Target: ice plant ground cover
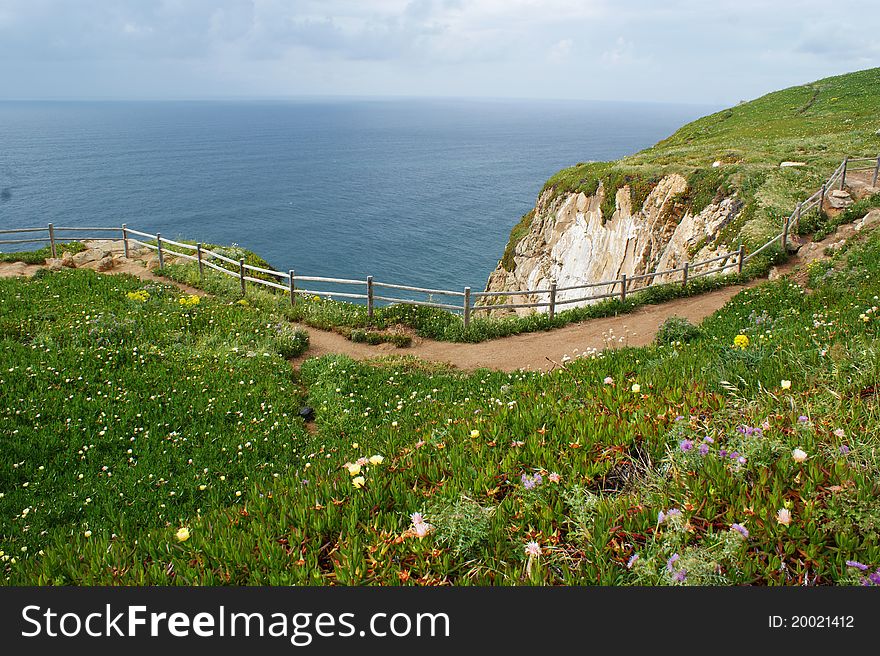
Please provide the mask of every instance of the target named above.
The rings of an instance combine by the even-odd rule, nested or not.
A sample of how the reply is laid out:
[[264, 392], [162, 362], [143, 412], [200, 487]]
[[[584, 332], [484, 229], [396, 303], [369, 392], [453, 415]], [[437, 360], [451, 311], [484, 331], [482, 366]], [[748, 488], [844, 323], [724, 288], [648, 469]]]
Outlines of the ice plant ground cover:
[[[277, 318], [258, 305], [208, 297], [184, 306], [177, 290], [83, 271], [62, 271], [31, 280], [0, 280], [0, 422], [0, 510], [2, 577], [9, 584], [603, 584], [873, 584], [880, 580], [880, 444], [880, 339], [880, 234], [871, 234], [809, 270], [808, 290], [783, 279], [745, 290], [688, 338], [643, 348], [623, 348], [573, 360], [551, 373], [463, 373], [401, 357], [362, 364], [337, 355], [308, 360], [297, 374], [279, 354]], [[315, 408], [317, 432], [307, 432], [296, 413], [303, 402]], [[144, 301], [127, 298], [143, 288], [150, 296]]]

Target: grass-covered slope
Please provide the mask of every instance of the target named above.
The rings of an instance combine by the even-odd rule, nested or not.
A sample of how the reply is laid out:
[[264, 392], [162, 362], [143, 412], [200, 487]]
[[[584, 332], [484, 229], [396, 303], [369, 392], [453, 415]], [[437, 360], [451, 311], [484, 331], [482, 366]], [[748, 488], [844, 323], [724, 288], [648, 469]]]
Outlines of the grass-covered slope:
[[[744, 291], [698, 330], [671, 325], [662, 346], [610, 351], [597, 358], [576, 360], [550, 374], [459, 373], [403, 360], [363, 363], [332, 356], [306, 361], [299, 382], [273, 350], [272, 322], [258, 307], [204, 300], [196, 306], [181, 305], [176, 293], [155, 291], [146, 302], [128, 297], [141, 283], [77, 271], [46, 275], [39, 280], [0, 280], [0, 348], [7, 355], [0, 373], [2, 566], [7, 583], [478, 584], [802, 584], [855, 583], [880, 567], [880, 339], [880, 234], [810, 270], [810, 292], [784, 279]], [[318, 434], [309, 436], [295, 417], [303, 393], [316, 409]]]
[[[605, 190], [604, 217], [613, 213], [616, 190], [625, 185], [630, 187], [634, 210], [638, 210], [654, 185], [666, 174], [679, 173], [688, 180], [688, 190], [681, 194], [679, 212], [698, 212], [712, 202], [737, 192], [746, 205], [738, 219], [718, 238], [722, 240], [739, 236], [741, 229], [747, 245], [758, 245], [789, 215], [797, 202], [812, 194], [845, 157], [876, 157], [880, 149], [880, 112], [880, 67], [785, 89], [696, 120], [654, 146], [614, 162], [582, 163], [556, 173], [543, 187], [555, 196], [573, 192], [595, 193], [601, 182]], [[502, 259], [502, 266], [511, 271], [513, 250], [526, 231], [518, 224]], [[782, 161], [804, 162], [804, 167], [779, 168]]]

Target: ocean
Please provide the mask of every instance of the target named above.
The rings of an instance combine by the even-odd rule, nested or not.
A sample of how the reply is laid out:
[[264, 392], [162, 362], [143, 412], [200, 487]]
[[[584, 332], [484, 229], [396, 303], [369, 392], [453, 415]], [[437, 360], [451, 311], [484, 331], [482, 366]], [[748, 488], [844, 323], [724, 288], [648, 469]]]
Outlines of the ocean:
[[151, 233], [221, 244], [237, 243], [260, 254], [279, 270], [295, 269], [298, 274], [362, 279], [369, 274], [379, 281], [458, 290], [467, 285], [481, 290], [503, 252], [511, 227], [531, 208], [546, 179], [560, 169], [582, 161], [615, 159], [655, 143], [685, 123], [718, 108], [688, 105], [556, 101], [422, 100], [418, 99], [209, 102], [0, 102], [0, 229], [57, 225], [73, 226], [128, 226]]

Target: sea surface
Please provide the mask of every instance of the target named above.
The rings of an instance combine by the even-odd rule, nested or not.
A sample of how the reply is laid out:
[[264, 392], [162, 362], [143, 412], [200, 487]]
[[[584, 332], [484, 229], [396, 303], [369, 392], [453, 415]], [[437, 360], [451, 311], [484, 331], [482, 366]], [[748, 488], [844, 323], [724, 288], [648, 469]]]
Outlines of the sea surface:
[[705, 106], [561, 101], [405, 100], [399, 99], [215, 102], [0, 102], [0, 229], [41, 226], [50, 223], [68, 226], [127, 226], [163, 236], [224, 244], [236, 243], [260, 253], [278, 270], [295, 269], [298, 274], [362, 279], [368, 275], [385, 282], [452, 289], [482, 288], [503, 252], [511, 228], [532, 206], [545, 180], [560, 169], [582, 161], [615, 159], [657, 142], [687, 122], [718, 108]]

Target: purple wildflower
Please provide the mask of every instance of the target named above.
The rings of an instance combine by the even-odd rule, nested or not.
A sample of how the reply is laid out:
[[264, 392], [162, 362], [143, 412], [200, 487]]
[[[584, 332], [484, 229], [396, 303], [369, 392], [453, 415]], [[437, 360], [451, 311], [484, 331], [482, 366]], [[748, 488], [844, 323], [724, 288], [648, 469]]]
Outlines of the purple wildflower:
[[738, 451], [734, 451], [730, 453], [730, 458], [733, 459], [737, 459], [739, 456], [740, 455]]
[[693, 441], [689, 439], [685, 439], [680, 442], [679, 446], [682, 452], [687, 452], [693, 449], [694, 445]]
[[714, 443], [714, 439], [709, 436], [705, 436], [703, 439], [703, 441], [709, 444], [713, 444]]
[[851, 567], [864, 571], [868, 569], [868, 566], [860, 562], [852, 560], [846, 560], [846, 566]]
[[682, 514], [680, 510], [676, 508], [672, 508], [667, 512], [667, 516], [669, 517], [680, 516]]
[[629, 559], [626, 565], [627, 569], [631, 569], [635, 563], [636, 563], [639, 558], [639, 554], [633, 554]]
[[674, 564], [678, 561], [680, 557], [678, 553], [674, 553], [667, 561], [667, 570], [671, 573], [674, 569]]
[[673, 580], [677, 582], [682, 582], [686, 581], [687, 577], [687, 570], [682, 568], [675, 572], [673, 576]]
[[707, 455], [709, 451], [709, 447], [708, 444], [704, 443], [699, 446], [699, 447], [698, 451], [701, 456], [703, 456]]
[[721, 449], [719, 452], [719, 457], [723, 457], [721, 458], [727, 457], [727, 453], [726, 449]]
[[683, 420], [685, 416], [679, 415], [675, 417], [675, 421], [678, 422]]
[[538, 474], [533, 475], [535, 476], [530, 476], [525, 473], [521, 475], [521, 482], [525, 489], [529, 490], [534, 489], [537, 485], [541, 485], [543, 481], [542, 475]]
[[741, 465], [745, 465], [746, 463], [746, 458], [743, 456], [739, 456], [741, 457], [737, 458], [737, 462]]
[[665, 522], [666, 518], [666, 515], [663, 511], [659, 511], [657, 520], [658, 524], [661, 523]]
[[807, 416], [804, 416], [802, 415], [798, 417], [797, 421], [800, 423], [807, 423], [809, 420]]
[[846, 445], [841, 445], [839, 448], [839, 452], [843, 455], [846, 455], [850, 452], [850, 448]]
[[737, 531], [743, 538], [748, 539], [749, 537], [749, 532], [743, 525], [736, 523], [731, 525], [731, 530]]
[[871, 582], [875, 585], [880, 585], [880, 569], [879, 569], [873, 573], [868, 577]]

